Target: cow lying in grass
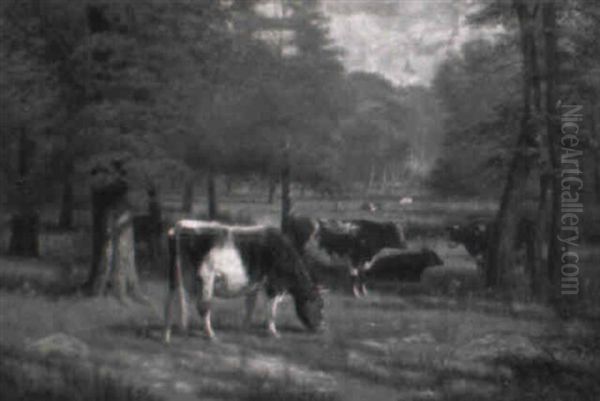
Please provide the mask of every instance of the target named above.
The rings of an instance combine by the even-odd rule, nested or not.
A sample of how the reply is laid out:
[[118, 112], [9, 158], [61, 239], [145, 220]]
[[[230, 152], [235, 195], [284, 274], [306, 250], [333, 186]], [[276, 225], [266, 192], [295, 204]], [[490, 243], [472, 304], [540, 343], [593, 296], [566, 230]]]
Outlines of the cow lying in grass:
[[441, 259], [433, 250], [426, 248], [419, 250], [407, 250], [385, 249], [378, 253], [369, 264], [367, 271], [367, 279], [372, 280], [399, 281], [420, 281], [423, 272], [426, 268], [440, 265], [444, 265]]
[[392, 222], [378, 222], [366, 220], [338, 220], [316, 219], [295, 216], [290, 218], [286, 233], [300, 252], [305, 253], [310, 248], [321, 250], [332, 256], [336, 256], [346, 259], [350, 276], [352, 281], [352, 288], [354, 296], [366, 295], [365, 274], [368, 263], [378, 251], [384, 248], [407, 248], [402, 231]]
[[319, 290], [310, 277], [298, 253], [277, 229], [263, 226], [229, 226], [218, 223], [193, 220], [180, 220], [169, 232], [169, 291], [165, 308], [165, 341], [169, 343], [171, 332], [172, 308], [177, 293], [180, 301], [182, 325], [185, 331], [187, 327], [188, 316], [185, 298], [186, 288], [195, 298], [197, 309], [203, 320], [205, 333], [210, 338], [214, 337], [211, 321], [211, 302], [214, 297], [246, 297], [246, 324], [250, 323], [258, 293], [263, 289], [268, 297], [268, 330], [274, 336], [278, 336], [275, 321], [278, 304], [286, 292], [293, 298], [297, 315], [301, 322], [311, 331], [317, 330], [322, 324], [323, 301]]

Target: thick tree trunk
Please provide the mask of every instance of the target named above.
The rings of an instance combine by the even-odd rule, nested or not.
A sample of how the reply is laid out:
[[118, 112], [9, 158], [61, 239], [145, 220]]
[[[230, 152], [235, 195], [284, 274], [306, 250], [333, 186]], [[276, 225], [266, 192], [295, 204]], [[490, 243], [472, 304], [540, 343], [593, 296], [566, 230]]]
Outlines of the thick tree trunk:
[[214, 171], [212, 168], [209, 168], [207, 176], [207, 184], [208, 216], [208, 220], [216, 220], [218, 216], [218, 211], [216, 189], [216, 183]]
[[546, 123], [551, 166], [553, 171], [552, 182], [551, 224], [549, 228], [548, 265], [548, 278], [553, 285], [557, 287], [561, 260], [560, 255], [560, 244], [558, 238], [560, 232], [561, 184], [560, 157], [560, 132], [556, 107], [556, 93], [557, 69], [556, 32], [556, 14], [554, 2], [550, 0], [543, 3], [542, 8], [542, 20], [544, 32], [545, 48], [546, 92], [546, 112], [547, 116]]
[[523, 58], [524, 77], [522, 86], [523, 94], [523, 111], [518, 142], [508, 174], [507, 180], [501, 200], [500, 206], [491, 235], [491, 245], [488, 250], [486, 272], [486, 285], [490, 287], [505, 286], [504, 277], [506, 272], [514, 267], [515, 258], [514, 245], [520, 218], [520, 207], [522, 203], [522, 193], [527, 184], [528, 178], [538, 153], [531, 113], [532, 65], [532, 44], [534, 40], [533, 17], [529, 12], [527, 3], [522, 0], [515, 2], [515, 10], [518, 16], [521, 32], [521, 47]]
[[194, 188], [194, 181], [192, 177], [190, 177], [185, 180], [183, 191], [181, 211], [185, 213], [191, 213], [193, 210]]
[[284, 232], [287, 229], [292, 208], [290, 190], [291, 173], [290, 158], [290, 139], [287, 138], [283, 151], [282, 158], [281, 181], [281, 227]]
[[86, 286], [91, 295], [104, 295], [111, 292], [120, 299], [130, 296], [139, 300], [144, 299], [140, 289], [138, 276], [136, 268], [134, 236], [133, 232], [132, 215], [127, 200], [127, 185], [121, 175], [115, 180], [111, 176], [111, 181], [107, 186], [105, 178], [101, 185], [97, 185], [93, 188], [92, 195], [93, 228], [92, 237], [93, 245], [92, 265]]

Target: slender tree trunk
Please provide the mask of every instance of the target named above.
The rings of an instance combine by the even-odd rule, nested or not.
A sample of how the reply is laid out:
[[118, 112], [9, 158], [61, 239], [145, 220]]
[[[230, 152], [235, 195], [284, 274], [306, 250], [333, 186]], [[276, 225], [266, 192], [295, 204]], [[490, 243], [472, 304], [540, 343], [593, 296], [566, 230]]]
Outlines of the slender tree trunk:
[[365, 191], [367, 196], [368, 195], [372, 189], [375, 179], [375, 164], [374, 162], [371, 164], [369, 178], [367, 185], [366, 191]]
[[147, 206], [149, 221], [149, 239], [148, 241], [149, 253], [152, 260], [162, 261], [163, 249], [161, 245], [162, 231], [162, 212], [157, 188], [153, 183], [147, 190], [148, 201]]
[[15, 184], [17, 191], [17, 211], [12, 215], [10, 227], [11, 231], [8, 253], [11, 255], [27, 257], [35, 257], [39, 256], [39, 214], [36, 208], [33, 184], [30, 176], [31, 164], [31, 158], [34, 144], [27, 137], [25, 128], [21, 128], [19, 140], [18, 159], [18, 178]]
[[208, 220], [216, 220], [218, 216], [218, 210], [216, 190], [216, 181], [214, 171], [212, 167], [210, 167], [207, 174], [207, 187], [208, 209]]
[[229, 196], [232, 194], [233, 188], [233, 178], [229, 176], [226, 176], [225, 179], [225, 187], [226, 195]]
[[288, 137], [284, 146], [282, 157], [281, 182], [281, 227], [284, 232], [287, 229], [292, 206], [290, 192], [291, 171], [290, 160], [290, 138]]
[[546, 123], [551, 166], [553, 171], [552, 180], [552, 190], [551, 223], [549, 231], [548, 262], [548, 278], [556, 288], [560, 266], [560, 246], [558, 238], [560, 230], [561, 184], [560, 159], [560, 135], [556, 105], [556, 89], [558, 57], [556, 49], [556, 16], [555, 5], [552, 0], [543, 2], [542, 9], [542, 22], [544, 30], [545, 48], [546, 90], [546, 108], [547, 116]]
[[72, 161], [68, 161], [65, 168], [65, 174], [63, 184], [60, 208], [58, 226], [62, 229], [71, 229], [73, 226], [74, 198], [73, 179], [73, 166]]
[[522, 0], [516, 0], [514, 5], [519, 21], [521, 32], [521, 47], [523, 58], [523, 113], [521, 118], [520, 131], [515, 153], [509, 169], [507, 180], [501, 200], [500, 206], [491, 235], [491, 246], [488, 251], [486, 274], [486, 284], [490, 287], [503, 286], [505, 273], [514, 266], [514, 248], [520, 217], [520, 207], [522, 203], [522, 192], [526, 185], [535, 160], [538, 154], [537, 145], [534, 135], [534, 128], [531, 116], [532, 63], [532, 57], [531, 46], [534, 39], [533, 26], [533, 18], [529, 12], [527, 3]]
[[185, 213], [190, 213], [193, 211], [194, 189], [194, 181], [192, 177], [188, 177], [185, 182], [183, 190], [182, 201], [181, 211]]
[[[526, 268], [530, 279], [530, 290], [531, 294], [534, 299], [542, 299], [547, 281], [544, 267], [545, 255], [545, 246], [547, 237], [548, 203], [549, 192], [552, 182], [548, 150], [548, 140], [547, 136], [543, 136], [539, 143], [539, 158], [538, 162], [539, 184], [539, 190], [538, 209], [535, 220], [535, 229], [527, 234], [526, 238], [527, 258]], [[535, 37], [533, 35], [530, 48], [533, 102], [533, 106], [536, 114], [536, 119], [542, 115], [542, 90], [541, 85], [542, 79], [540, 71], [538, 57], [539, 57]]]
[[548, 200], [551, 195], [550, 191], [552, 183], [552, 174], [543, 167], [540, 173], [540, 185], [538, 209], [536, 217], [536, 229], [531, 240], [534, 242], [533, 253], [533, 260], [529, 263], [530, 281], [530, 288], [532, 295], [535, 299], [543, 299], [545, 293], [547, 282], [547, 275], [544, 268], [544, 262], [546, 261], [547, 253], [546, 245], [548, 234], [548, 228], [549, 204]]

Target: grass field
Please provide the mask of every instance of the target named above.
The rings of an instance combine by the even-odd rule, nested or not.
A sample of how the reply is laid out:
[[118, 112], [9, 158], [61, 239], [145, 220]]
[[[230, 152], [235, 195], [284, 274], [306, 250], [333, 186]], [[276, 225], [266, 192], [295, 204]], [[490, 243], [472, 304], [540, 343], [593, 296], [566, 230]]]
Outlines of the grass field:
[[[467, 217], [493, 213], [493, 204], [472, 202], [416, 202], [410, 206], [387, 203], [375, 215], [360, 211], [359, 202], [326, 202], [315, 200], [296, 203], [296, 212], [329, 217], [363, 217], [392, 220], [407, 227], [411, 247], [425, 244], [436, 250], [446, 264], [427, 270], [421, 283], [371, 288], [370, 297], [356, 300], [349, 295], [343, 278], [326, 296], [326, 329], [320, 334], [308, 334], [301, 328], [290, 302], [283, 303], [278, 321], [282, 339], [269, 338], [263, 327], [263, 299], [258, 304], [253, 327], [247, 331], [241, 330], [243, 300], [218, 300], [212, 317], [218, 341], [206, 341], [195, 318], [188, 336], [175, 330], [173, 341], [168, 347], [161, 342], [162, 308], [166, 287], [161, 272], [150, 272], [141, 265], [144, 289], [151, 301], [151, 306], [119, 302], [111, 298], [90, 299], [68, 291], [71, 284], [82, 281], [86, 272], [86, 248], [78, 245], [85, 237], [85, 230], [72, 234], [46, 233], [42, 239], [42, 261], [0, 258], [0, 389], [4, 399], [94, 399], [137, 400], [154, 398], [168, 400], [489, 400], [597, 400], [600, 396], [600, 343], [597, 316], [582, 313], [565, 321], [548, 307], [525, 302], [516, 289], [511, 296], [495, 296], [482, 290], [476, 268], [462, 247], [450, 248], [440, 236], [444, 225]], [[257, 222], [276, 221], [277, 206], [239, 200], [224, 201], [221, 207], [237, 219], [246, 216]], [[584, 260], [588, 269], [596, 265], [597, 250], [587, 249]], [[587, 310], [598, 303], [594, 300], [577, 304]]]

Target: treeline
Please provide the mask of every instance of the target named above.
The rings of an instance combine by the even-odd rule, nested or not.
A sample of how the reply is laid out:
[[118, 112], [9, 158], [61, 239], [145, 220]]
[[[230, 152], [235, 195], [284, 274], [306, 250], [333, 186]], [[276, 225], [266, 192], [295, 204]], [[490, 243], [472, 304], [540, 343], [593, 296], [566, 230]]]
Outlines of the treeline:
[[1, 56], [2, 149], [0, 175], [3, 205], [19, 206], [24, 216], [50, 201], [60, 203], [57, 223], [65, 229], [73, 225], [72, 211], [82, 188], [89, 188], [91, 169], [118, 161], [126, 166], [129, 179], [137, 188], [158, 190], [163, 182], [186, 183], [188, 200], [193, 198], [192, 190], [200, 177], [207, 178], [207, 192], [213, 193], [215, 175], [257, 176], [276, 185], [285, 157], [283, 150], [288, 145], [291, 180], [305, 186], [339, 190], [354, 183], [399, 181], [406, 170], [406, 158], [416, 156], [422, 165], [428, 158], [429, 143], [421, 140], [429, 130], [423, 128], [432, 117], [424, 111], [434, 101], [426, 88], [399, 89], [374, 74], [345, 74], [340, 61], [341, 52], [328, 39], [327, 22], [317, 1], [177, 1], [155, 0], [112, 2], [97, 0], [75, 3], [65, 0], [9, 1], [1, 4], [2, 35]]
[[600, 6], [594, 2], [575, 0], [560, 2], [551, 1], [500, 0], [483, 3], [467, 18], [472, 25], [500, 27], [503, 33], [490, 40], [479, 40], [466, 43], [460, 52], [449, 57], [438, 69], [433, 88], [441, 100], [444, 113], [445, 139], [437, 166], [431, 177], [432, 184], [440, 191], [501, 198], [490, 239], [491, 243], [486, 262], [486, 285], [511, 287], [511, 276], [516, 264], [515, 240], [520, 223], [524, 217], [534, 224], [529, 241], [529, 272], [534, 296], [559, 299], [566, 286], [570, 293], [579, 295], [577, 276], [579, 269], [575, 250], [581, 242], [598, 234], [594, 221], [600, 194], [600, 153], [597, 125], [599, 114], [598, 109], [600, 49], [597, 39], [600, 29]]
[[[497, 184], [505, 180], [515, 147], [523, 111], [523, 85], [526, 63], [530, 58], [525, 59], [522, 52], [523, 40], [518, 18], [513, 1], [496, 1], [489, 4], [481, 4], [468, 18], [470, 24], [477, 27], [492, 27], [500, 32], [487, 39], [476, 39], [465, 43], [458, 52], [451, 52], [438, 68], [431, 87], [440, 101], [443, 114], [444, 139], [440, 156], [430, 181], [434, 188], [443, 193], [474, 195], [495, 198], [499, 197], [503, 187]], [[599, 7], [592, 1], [573, 1], [557, 2], [557, 16], [558, 57], [556, 61], [560, 86], [557, 98], [564, 102], [574, 102], [584, 107], [585, 120], [581, 127], [582, 144], [585, 148], [586, 180], [585, 191], [600, 194], [600, 170], [597, 123], [600, 55], [595, 38], [600, 29]], [[544, 86], [547, 79], [541, 19], [541, 2], [535, 1], [528, 6], [528, 13], [532, 14], [531, 21], [526, 21], [535, 39], [531, 52], [536, 55], [530, 59], [535, 64], [530, 79], [535, 89], [532, 101], [533, 134], [545, 146], [545, 111], [543, 105]], [[546, 154], [533, 166], [535, 172], [524, 189], [531, 197], [536, 197], [538, 182], [535, 178], [541, 163], [548, 163]]]

